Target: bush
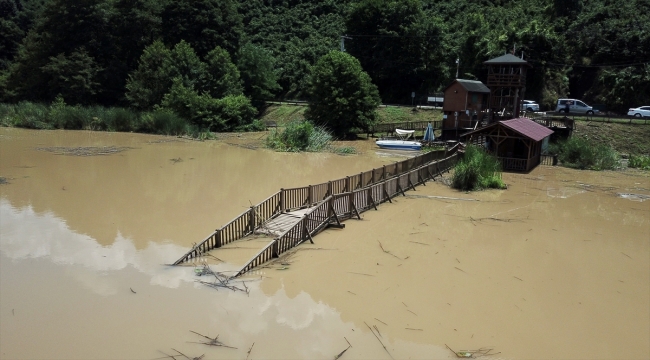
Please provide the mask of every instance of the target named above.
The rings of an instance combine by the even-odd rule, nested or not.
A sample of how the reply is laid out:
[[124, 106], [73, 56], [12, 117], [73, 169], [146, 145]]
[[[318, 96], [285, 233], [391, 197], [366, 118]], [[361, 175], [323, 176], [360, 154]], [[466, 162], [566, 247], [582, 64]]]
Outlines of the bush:
[[551, 152], [558, 154], [558, 159], [563, 166], [579, 169], [601, 170], [614, 169], [619, 165], [619, 156], [611, 147], [606, 145], [593, 143], [587, 139], [579, 137], [572, 137], [565, 141], [558, 143], [551, 147]]
[[631, 155], [629, 159], [628, 166], [632, 168], [638, 168], [644, 170], [650, 170], [650, 156], [641, 155], [639, 156], [635, 155]]
[[3, 122], [10, 126], [33, 129], [53, 129], [52, 125], [48, 122], [49, 114], [48, 107], [45, 105], [25, 102], [13, 105], [3, 105], [4, 110], [3, 111]]
[[139, 123], [136, 130], [138, 132], [167, 135], [181, 135], [189, 133], [189, 126], [187, 122], [171, 111], [163, 110], [157, 110], [157, 111], [142, 113], [139, 120]]
[[268, 147], [277, 151], [297, 152], [304, 151], [312, 152], [329, 151], [340, 154], [348, 154], [355, 153], [356, 149], [352, 147], [343, 147], [339, 148], [332, 146], [333, 137], [328, 131], [321, 127], [314, 126], [310, 121], [290, 121], [283, 130], [279, 129], [273, 129], [267, 138], [266, 143]]
[[470, 144], [466, 149], [464, 156], [455, 166], [452, 181], [452, 187], [464, 191], [479, 190], [488, 188], [505, 189], [506, 186], [501, 177], [501, 166], [497, 158], [487, 153], [483, 149]]
[[133, 111], [129, 109], [121, 108], [113, 108], [106, 112], [107, 117], [103, 120], [106, 122], [108, 130], [113, 131], [126, 132], [136, 130], [138, 126], [138, 115]]

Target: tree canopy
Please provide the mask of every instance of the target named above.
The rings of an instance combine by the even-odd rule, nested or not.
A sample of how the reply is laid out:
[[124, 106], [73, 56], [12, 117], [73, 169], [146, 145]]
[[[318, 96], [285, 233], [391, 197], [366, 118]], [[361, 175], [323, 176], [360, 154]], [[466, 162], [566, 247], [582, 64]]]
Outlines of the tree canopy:
[[[528, 73], [526, 96], [549, 108], [560, 97], [578, 98], [623, 112], [629, 107], [649, 104], [650, 24], [650, 4], [645, 0], [614, 1], [608, 0], [447, 0], [177, 0], [0, 0], [0, 101], [13, 102], [28, 100], [50, 103], [60, 93], [69, 104], [150, 107], [160, 102], [176, 76], [183, 78], [183, 85], [201, 95], [206, 91], [214, 98], [243, 95], [257, 101], [275, 98], [307, 99], [309, 95], [309, 76], [318, 59], [338, 48], [344, 35], [346, 51], [357, 59], [376, 84], [383, 101], [390, 103], [410, 103], [410, 92], [416, 92], [416, 101], [443, 89], [454, 79], [459, 58], [459, 78], [485, 80], [486, 72], [483, 62], [513, 50], [534, 66]], [[144, 74], [143, 61], [155, 62], [155, 57], [183, 42], [192, 50], [195, 57], [176, 58], [178, 73], [162, 68], [158, 74]], [[133, 88], [138, 81], [155, 81], [137, 95]]]
[[357, 59], [346, 53], [338, 51], [333, 51], [320, 58], [312, 70], [309, 83], [310, 104], [305, 114], [307, 119], [332, 131], [336, 136], [343, 137], [353, 128], [368, 130], [377, 121], [377, 114], [376, 110], [381, 101], [377, 88], [372, 82], [369, 75], [363, 71], [361, 65]]

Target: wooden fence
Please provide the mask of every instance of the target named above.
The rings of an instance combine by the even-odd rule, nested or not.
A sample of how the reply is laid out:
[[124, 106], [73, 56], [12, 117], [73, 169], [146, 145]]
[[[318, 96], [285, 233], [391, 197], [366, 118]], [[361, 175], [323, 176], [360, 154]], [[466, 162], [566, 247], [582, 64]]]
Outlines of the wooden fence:
[[292, 227], [275, 239], [249, 260], [235, 276], [239, 276], [268, 261], [279, 256], [294, 247], [308, 240], [312, 241], [312, 237], [331, 223], [340, 223], [342, 220], [357, 216], [360, 220], [360, 214], [372, 208], [376, 209], [379, 204], [388, 201], [400, 194], [404, 195], [405, 191], [434, 178], [451, 168], [457, 161], [458, 153], [454, 152], [451, 156], [418, 167], [394, 177], [352, 191], [329, 196], [308, 212]]
[[[210, 250], [243, 238], [254, 233], [257, 228], [268, 220], [282, 213], [308, 207], [322, 202], [329, 197], [336, 195], [350, 193], [358, 189], [363, 189], [410, 172], [421, 167], [426, 164], [432, 163], [456, 153], [458, 145], [448, 150], [433, 151], [408, 159], [358, 174], [316, 185], [311, 185], [299, 188], [283, 189], [241, 214], [222, 227], [216, 230], [199, 243], [195, 245], [172, 265], [178, 265], [189, 260], [200, 256]], [[338, 199], [333, 200], [336, 204], [342, 200]]]
[[391, 133], [395, 131], [395, 129], [410, 130], [422, 131], [423, 133], [431, 122], [433, 129], [442, 129], [442, 120], [433, 120], [431, 121], [420, 121], [410, 122], [388, 123], [381, 123], [377, 124], [371, 128], [369, 132], [370, 134], [379, 133]]

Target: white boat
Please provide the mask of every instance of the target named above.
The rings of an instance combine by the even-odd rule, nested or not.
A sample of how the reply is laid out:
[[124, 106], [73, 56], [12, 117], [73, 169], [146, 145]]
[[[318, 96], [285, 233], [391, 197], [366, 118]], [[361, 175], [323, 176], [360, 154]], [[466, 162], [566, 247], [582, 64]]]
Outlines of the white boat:
[[380, 139], [375, 142], [379, 147], [383, 149], [402, 150], [410, 150], [417, 151], [421, 150], [422, 144], [417, 141], [411, 141], [407, 140], [414, 132], [414, 130], [406, 130], [396, 129], [395, 131], [400, 139]]

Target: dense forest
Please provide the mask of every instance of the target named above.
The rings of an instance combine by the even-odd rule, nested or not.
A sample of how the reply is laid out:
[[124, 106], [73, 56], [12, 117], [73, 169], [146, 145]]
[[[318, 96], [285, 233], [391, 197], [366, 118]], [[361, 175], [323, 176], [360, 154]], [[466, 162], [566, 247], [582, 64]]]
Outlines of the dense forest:
[[58, 99], [70, 104], [128, 107], [140, 111], [167, 108], [200, 126], [225, 131], [245, 122], [266, 99], [309, 99], [308, 86], [312, 68], [322, 56], [340, 48], [343, 38], [346, 51], [357, 59], [375, 84], [384, 103], [411, 103], [411, 92], [416, 92], [418, 100], [443, 89], [455, 76], [458, 62], [460, 78], [485, 80], [484, 61], [511, 51], [532, 63], [526, 95], [549, 109], [558, 97], [570, 96], [605, 105], [611, 110], [623, 112], [630, 106], [650, 105], [650, 3], [646, 0], [400, 0], [310, 0], [0, 0], [0, 102], [10, 103], [25, 101], [49, 104]]

